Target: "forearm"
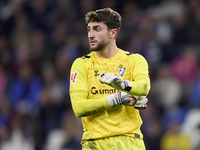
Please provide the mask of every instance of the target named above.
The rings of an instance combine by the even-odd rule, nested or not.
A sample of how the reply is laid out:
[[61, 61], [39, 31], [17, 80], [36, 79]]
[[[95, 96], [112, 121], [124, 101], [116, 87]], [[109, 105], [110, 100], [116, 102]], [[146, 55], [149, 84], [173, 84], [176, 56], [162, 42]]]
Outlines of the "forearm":
[[107, 109], [108, 107], [107, 100], [106, 96], [105, 98], [97, 99], [87, 99], [87, 93], [85, 92], [73, 92], [70, 94], [72, 105], [72, 107], [74, 112], [77, 117], [82, 117], [98, 113], [103, 111]]
[[133, 81], [132, 83], [131, 81], [132, 87], [131, 91], [128, 92], [129, 94], [137, 96], [147, 96], [149, 92], [150, 88], [150, 86], [147, 82], [143, 81]]
[[150, 81], [148, 77], [144, 75], [138, 75], [135, 79], [135, 81], [131, 81], [132, 87], [130, 91], [128, 93], [132, 95], [141, 96], [147, 96], [150, 90]]

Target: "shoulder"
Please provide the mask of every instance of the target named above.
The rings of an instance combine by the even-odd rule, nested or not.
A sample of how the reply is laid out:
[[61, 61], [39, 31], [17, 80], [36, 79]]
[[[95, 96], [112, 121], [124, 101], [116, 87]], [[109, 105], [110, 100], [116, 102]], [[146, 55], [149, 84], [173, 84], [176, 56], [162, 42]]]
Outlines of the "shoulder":
[[77, 66], [82, 66], [91, 62], [92, 61], [92, 57], [90, 52], [89, 54], [83, 56], [75, 59], [73, 63], [73, 65], [77, 65], [75, 66], [79, 65]]
[[91, 55], [92, 55], [90, 52], [89, 54], [82, 56], [81, 59], [87, 60], [91, 59]]
[[130, 60], [132, 62], [136, 62], [140, 61], [139, 62], [141, 61], [144, 62], [142, 61], [146, 62], [146, 61], [145, 57], [138, 53], [132, 53], [128, 51], [121, 50], [122, 52], [122, 57], [126, 60]]
[[136, 57], [140, 57], [139, 56], [137, 56], [141, 54], [132, 53], [128, 51], [122, 50], [121, 51], [122, 57], [126, 58], [127, 59], [132, 59]]
[[122, 52], [122, 54], [128, 57], [143, 57], [141, 54], [137, 53], [131, 53], [131, 52], [120, 49]]

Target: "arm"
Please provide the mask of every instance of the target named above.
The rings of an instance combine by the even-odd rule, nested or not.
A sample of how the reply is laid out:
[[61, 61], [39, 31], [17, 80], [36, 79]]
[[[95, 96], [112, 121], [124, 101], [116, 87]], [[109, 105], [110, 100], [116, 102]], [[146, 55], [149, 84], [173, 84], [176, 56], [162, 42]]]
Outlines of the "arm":
[[78, 117], [82, 117], [98, 113], [103, 111], [107, 109], [108, 107], [107, 100], [106, 96], [105, 98], [97, 99], [87, 99], [87, 93], [85, 92], [74, 92], [70, 93], [70, 94], [72, 105], [72, 107], [76, 116]]
[[136, 54], [134, 64], [133, 62], [134, 67], [133, 72], [133, 81], [130, 81], [132, 86], [131, 90], [129, 92], [130, 94], [140, 96], [147, 96], [150, 90], [150, 84], [149, 71], [148, 64], [145, 58], [142, 56], [138, 54]]
[[150, 88], [150, 83], [149, 79], [146, 75], [142, 74], [140, 74], [135, 77], [135, 81], [130, 81], [132, 87], [130, 91], [128, 93], [132, 95], [143, 96], [147, 96], [149, 92]]
[[86, 65], [84, 63], [81, 59], [77, 59], [73, 64], [71, 69], [70, 86], [70, 94], [72, 105], [74, 112], [77, 117], [82, 117], [98, 113], [103, 111], [109, 108], [120, 105], [127, 105], [131, 106], [135, 105], [135, 101], [133, 96], [128, 94], [125, 92], [120, 92], [111, 94], [106, 97], [101, 98], [97, 99], [88, 99], [88, 92], [89, 94], [88, 87], [87, 75], [88, 77]]
[[106, 97], [101, 99], [88, 99], [88, 84], [87, 77], [88, 79], [87, 65], [85, 65], [85, 61], [89, 61], [89, 58], [86, 59], [88, 60], [80, 59], [80, 58], [75, 60], [71, 68], [70, 87], [70, 95], [72, 106], [74, 112], [77, 117], [82, 117], [90, 115], [104, 111], [108, 106], [107, 103], [107, 99]]
[[133, 67], [133, 81], [125, 80], [124, 80], [116, 74], [114, 73], [104, 73], [99, 76], [99, 78], [100, 82], [108, 85], [117, 89], [127, 92], [132, 95], [139, 96], [147, 96], [149, 92], [150, 88], [150, 80], [148, 74], [148, 65], [146, 61], [142, 56], [137, 54], [134, 58]]
[[[137, 100], [134, 96], [130, 95], [125, 92], [120, 92], [111, 94], [104, 98], [96, 99], [87, 99], [87, 93], [83, 92], [78, 92], [72, 93], [70, 94], [72, 102], [72, 106], [76, 116], [78, 117], [82, 117], [98, 113], [103, 111], [107, 109], [112, 107], [121, 105], [134, 106], [137, 104]], [[141, 104], [146, 103], [145, 98], [144, 100]]]

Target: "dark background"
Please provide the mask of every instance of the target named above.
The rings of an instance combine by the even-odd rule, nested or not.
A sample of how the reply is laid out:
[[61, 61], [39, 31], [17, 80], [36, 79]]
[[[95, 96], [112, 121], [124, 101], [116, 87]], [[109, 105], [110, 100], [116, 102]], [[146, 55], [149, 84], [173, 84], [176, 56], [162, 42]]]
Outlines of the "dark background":
[[149, 101], [147, 110], [140, 111], [144, 123], [141, 128], [144, 135], [144, 139], [147, 150], [196, 150], [200, 149], [200, 61], [200, 0], [194, 0], [99, 0], [0, 0], [0, 150], [77, 150], [81, 148], [80, 144], [82, 132], [81, 118], [76, 118], [71, 108], [69, 93], [69, 73], [72, 62], [78, 57], [82, 56], [90, 52], [88, 45], [86, 26], [84, 17], [87, 12], [101, 8], [109, 7], [119, 12], [122, 17], [122, 27], [117, 39], [117, 44], [119, 48], [135, 53], [140, 53], [148, 60], [151, 82], [151, 90], [148, 96]]

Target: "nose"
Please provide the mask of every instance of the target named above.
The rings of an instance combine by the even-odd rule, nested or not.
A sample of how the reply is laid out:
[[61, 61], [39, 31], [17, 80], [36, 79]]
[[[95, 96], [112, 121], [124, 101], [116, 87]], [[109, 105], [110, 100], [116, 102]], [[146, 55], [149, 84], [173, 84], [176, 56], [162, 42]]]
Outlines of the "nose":
[[88, 38], [93, 38], [94, 36], [94, 35], [93, 31], [89, 31], [88, 34]]

